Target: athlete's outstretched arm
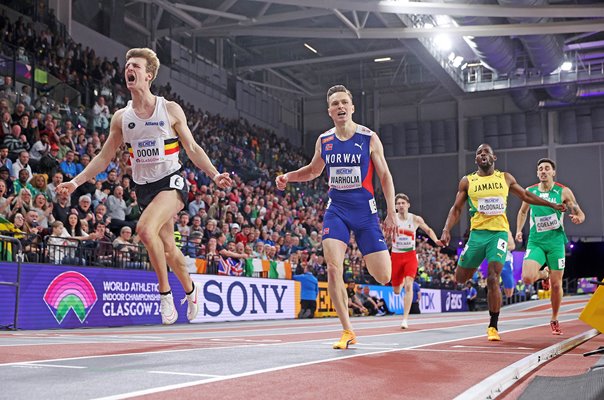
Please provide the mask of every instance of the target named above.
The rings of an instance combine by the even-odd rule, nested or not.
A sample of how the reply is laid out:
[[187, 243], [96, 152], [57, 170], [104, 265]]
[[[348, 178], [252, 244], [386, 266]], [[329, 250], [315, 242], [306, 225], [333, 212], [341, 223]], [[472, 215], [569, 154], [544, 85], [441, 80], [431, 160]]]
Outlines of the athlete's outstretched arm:
[[467, 177], [464, 176], [460, 181], [458, 187], [458, 191], [453, 205], [450, 210], [444, 227], [441, 236], [441, 241], [444, 246], [448, 246], [451, 238], [450, 235], [450, 230], [458, 221], [464, 204], [467, 200], [468, 195], [469, 183]]
[[522, 242], [523, 238], [523, 235], [522, 230], [525, 224], [528, 215], [529, 207], [530, 207], [528, 203], [524, 202], [523, 202], [517, 216], [517, 223], [515, 239], [519, 242]]
[[510, 191], [518, 197], [523, 201], [530, 204], [550, 207], [559, 211], [566, 212], [566, 204], [556, 204], [543, 199], [539, 197], [520, 186], [512, 175], [506, 172], [505, 177]]
[[439, 246], [443, 246], [443, 243], [438, 238], [435, 233], [427, 224], [422, 217], [416, 215], [415, 218], [416, 225], [426, 233], [430, 238], [432, 240]]
[[567, 206], [571, 213], [570, 216], [571, 221], [576, 224], [580, 224], [584, 222], [585, 218], [585, 214], [579, 206], [571, 189], [567, 187], [563, 187], [562, 198], [563, 203]]
[[320, 176], [325, 166], [325, 164], [321, 156], [321, 137], [319, 137], [316, 142], [314, 156], [309, 164], [295, 171], [288, 172], [276, 178], [276, 185], [279, 190], [284, 190], [288, 182], [303, 182], [312, 180]]
[[396, 231], [397, 224], [396, 217], [395, 196], [395, 192], [392, 175], [389, 170], [384, 154], [383, 146], [377, 134], [373, 134], [371, 138], [370, 145], [371, 151], [370, 155], [375, 168], [376, 174], [379, 178], [387, 205], [387, 215], [384, 221], [384, 234], [390, 241], [394, 238]]
[[117, 150], [123, 141], [122, 127], [121, 129], [123, 109], [116, 111], [111, 121], [110, 132], [106, 141], [102, 147], [100, 153], [94, 157], [82, 172], [69, 181], [61, 183], [57, 188], [57, 192], [67, 191], [69, 195], [79, 186], [86, 182], [107, 168], [110, 162], [115, 156]]
[[186, 117], [180, 105], [175, 102], [167, 102], [166, 106], [170, 116], [173, 129], [177, 134], [187, 155], [193, 163], [211, 178], [219, 188], [225, 188], [232, 185], [232, 180], [227, 172], [220, 174], [214, 166], [204, 150], [196, 143], [190, 130], [187, 124]]

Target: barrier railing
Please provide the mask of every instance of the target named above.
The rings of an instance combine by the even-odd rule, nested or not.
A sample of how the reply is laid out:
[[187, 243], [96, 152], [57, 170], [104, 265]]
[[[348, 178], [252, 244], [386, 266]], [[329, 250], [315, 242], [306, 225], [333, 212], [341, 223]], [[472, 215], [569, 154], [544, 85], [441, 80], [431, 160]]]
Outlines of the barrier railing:
[[0, 326], [0, 328], [10, 329], [14, 330], [18, 329], [18, 316], [20, 289], [21, 268], [21, 264], [23, 260], [22, 246], [19, 240], [15, 238], [7, 236], [0, 235], [0, 242], [8, 242], [12, 245], [18, 249], [15, 259], [17, 263], [17, 273], [15, 282], [4, 281], [0, 281], [0, 286], [4, 286], [15, 287], [15, 298], [14, 315], [13, 324], [5, 326]]

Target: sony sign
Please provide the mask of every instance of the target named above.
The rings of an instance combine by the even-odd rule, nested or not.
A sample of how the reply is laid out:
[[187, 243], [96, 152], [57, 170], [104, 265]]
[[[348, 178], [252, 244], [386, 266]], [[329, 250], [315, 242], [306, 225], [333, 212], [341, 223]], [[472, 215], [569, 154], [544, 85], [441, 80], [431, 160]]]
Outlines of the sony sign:
[[224, 276], [204, 275], [192, 275], [195, 285], [199, 287], [199, 303], [200, 309], [197, 317], [193, 322], [226, 321], [264, 319], [278, 319], [295, 318], [295, 290], [294, 281], [274, 279], [260, 279]]

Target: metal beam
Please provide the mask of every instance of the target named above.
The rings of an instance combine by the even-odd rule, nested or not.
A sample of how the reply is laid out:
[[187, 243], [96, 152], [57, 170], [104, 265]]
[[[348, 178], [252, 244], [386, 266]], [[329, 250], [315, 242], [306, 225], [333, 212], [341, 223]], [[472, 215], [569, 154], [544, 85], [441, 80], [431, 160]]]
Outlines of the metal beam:
[[359, 31], [357, 27], [341, 12], [337, 9], [332, 9], [333, 12], [339, 20], [343, 22], [352, 32], [354, 32], [358, 39], [359, 37], [360, 39]]
[[[358, 39], [414, 39], [434, 37], [439, 34], [447, 34], [453, 36], [471, 36], [478, 37], [540, 35], [574, 33], [583, 32], [591, 32], [597, 30], [601, 30], [604, 25], [604, 19], [591, 19], [579, 21], [566, 21], [543, 23], [485, 25], [450, 27], [418, 28], [367, 28], [360, 30]], [[301, 28], [279, 27], [241, 27], [230, 29], [210, 29], [206, 31], [200, 32], [199, 36], [212, 37], [231, 36], [252, 36], [275, 37], [337, 39], [357, 39], [355, 33], [337, 28]]]
[[243, 79], [241, 79], [245, 82], [251, 85], [269, 88], [295, 94], [302, 96], [306, 93], [299, 90], [290, 89], [275, 85], [265, 83], [251, 80]]
[[124, 23], [140, 33], [147, 36], [151, 36], [151, 32], [145, 27], [139, 23], [127, 16], [124, 16]]
[[350, 60], [383, 56], [388, 56], [407, 53], [407, 49], [403, 47], [399, 47], [397, 48], [385, 49], [359, 53], [349, 53], [344, 55], [320, 57], [298, 60], [292, 60], [279, 62], [242, 66], [238, 68], [238, 72], [260, 70], [270, 68], [278, 68], [303, 65], [324, 63]]
[[269, 68], [268, 71], [272, 73], [276, 76], [289, 84], [295, 88], [301, 91], [305, 94], [309, 96], [312, 96], [313, 94], [305, 88], [292, 80], [288, 77], [277, 71], [273, 69]]
[[[232, 7], [239, 0], [227, 0], [216, 7], [214, 8], [219, 11], [226, 11]], [[206, 25], [214, 23], [218, 18], [217, 16], [208, 16], [203, 22], [204, 25]]]
[[243, 15], [225, 12], [191, 5], [179, 3], [175, 3], [174, 6], [179, 9], [196, 13], [215, 16], [229, 19], [233, 19], [239, 21], [246, 21], [250, 19]]
[[167, 1], [157, 0], [152, 0], [152, 2], [161, 8], [180, 19], [181, 21], [185, 22], [195, 28], [201, 27], [201, 22], [187, 13], [177, 8], [171, 3]]
[[[309, 7], [329, 9], [336, 9], [363, 11], [379, 13], [402, 14], [416, 14], [464, 16], [501, 17], [506, 18], [510, 17], [559, 18], [585, 18], [604, 17], [604, 6], [598, 5], [564, 6], [509, 6], [493, 5], [437, 3], [384, 0], [375, 2], [344, 0], [304, 0], [303, 4]], [[300, 6], [301, 0], [271, 0], [272, 3], [278, 4]], [[264, 2], [266, 0], [251, 0]]]
[[244, 26], [257, 26], [267, 24], [280, 23], [323, 16], [332, 15], [332, 10], [316, 9], [312, 9], [310, 10], [305, 10], [272, 14], [256, 18], [252, 18], [242, 22], [212, 25], [210, 25], [196, 29], [191, 29], [187, 27], [180, 27], [171, 29], [166, 29], [160, 30], [158, 34], [165, 35], [187, 32], [195, 36], [206, 36], [201, 33], [210, 30], [214, 30], [223, 29], [221, 30], [235, 29]]

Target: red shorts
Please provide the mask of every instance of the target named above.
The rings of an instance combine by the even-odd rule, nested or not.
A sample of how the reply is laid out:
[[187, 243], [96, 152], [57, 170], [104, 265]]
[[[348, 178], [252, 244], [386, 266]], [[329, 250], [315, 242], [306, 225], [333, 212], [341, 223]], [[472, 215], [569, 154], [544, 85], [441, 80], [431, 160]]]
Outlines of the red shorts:
[[415, 278], [417, 273], [418, 265], [417, 255], [415, 250], [402, 253], [391, 252], [392, 270], [392, 276], [391, 283], [392, 287], [399, 286], [403, 283], [405, 277], [410, 277]]

